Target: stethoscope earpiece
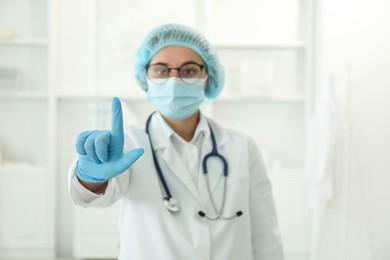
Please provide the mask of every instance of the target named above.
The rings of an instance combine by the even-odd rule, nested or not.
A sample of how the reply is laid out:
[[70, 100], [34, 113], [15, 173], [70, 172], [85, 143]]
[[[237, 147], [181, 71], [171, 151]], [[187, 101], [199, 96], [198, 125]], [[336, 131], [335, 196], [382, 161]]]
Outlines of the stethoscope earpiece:
[[207, 215], [202, 211], [200, 211], [199, 210], [198, 215], [203, 218], [204, 217]]

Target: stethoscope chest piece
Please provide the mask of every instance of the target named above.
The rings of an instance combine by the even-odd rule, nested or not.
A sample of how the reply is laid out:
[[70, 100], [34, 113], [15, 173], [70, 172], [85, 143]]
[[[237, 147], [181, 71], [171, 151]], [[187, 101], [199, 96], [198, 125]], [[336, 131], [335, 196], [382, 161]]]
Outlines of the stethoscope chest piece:
[[175, 199], [171, 197], [172, 198], [167, 198], [166, 196], [163, 200], [164, 206], [171, 212], [178, 212], [180, 211], [180, 207], [178, 201]]

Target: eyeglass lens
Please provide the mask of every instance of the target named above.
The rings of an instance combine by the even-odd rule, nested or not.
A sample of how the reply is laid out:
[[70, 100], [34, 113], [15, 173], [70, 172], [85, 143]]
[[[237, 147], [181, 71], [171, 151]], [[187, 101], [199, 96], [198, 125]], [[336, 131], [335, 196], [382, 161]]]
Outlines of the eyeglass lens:
[[148, 66], [147, 74], [149, 79], [154, 83], [161, 84], [167, 81], [170, 75], [171, 70], [177, 70], [180, 77], [185, 83], [190, 84], [195, 84], [202, 76], [202, 72], [203, 66], [198, 64], [192, 63], [188, 63], [190, 64], [185, 64], [178, 68], [169, 68], [165, 65], [161, 64], [153, 64]]

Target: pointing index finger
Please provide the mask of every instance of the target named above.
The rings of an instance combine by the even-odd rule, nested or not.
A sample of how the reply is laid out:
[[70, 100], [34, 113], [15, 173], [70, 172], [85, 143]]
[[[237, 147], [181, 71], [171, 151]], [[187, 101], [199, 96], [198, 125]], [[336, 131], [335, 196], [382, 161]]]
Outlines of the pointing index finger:
[[112, 101], [112, 129], [111, 134], [112, 134], [111, 138], [113, 141], [121, 143], [123, 145], [124, 134], [123, 125], [123, 120], [121, 104], [120, 99], [116, 97], [114, 97]]

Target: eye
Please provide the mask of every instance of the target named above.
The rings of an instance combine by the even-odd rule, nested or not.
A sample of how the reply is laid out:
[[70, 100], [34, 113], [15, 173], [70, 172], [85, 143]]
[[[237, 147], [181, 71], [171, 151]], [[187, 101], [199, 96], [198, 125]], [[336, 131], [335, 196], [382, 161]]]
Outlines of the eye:
[[148, 76], [152, 78], [156, 78], [167, 77], [169, 74], [169, 70], [166, 66], [162, 65], [152, 65], [151, 67], [150, 65], [148, 72]]
[[200, 67], [196, 65], [192, 64], [191, 64], [183, 66], [180, 70], [180, 75], [183, 77], [194, 77], [199, 76], [200, 72]]
[[154, 68], [154, 72], [159, 75], [166, 75], [168, 74], [168, 70], [167, 68], [162, 66], [163, 67], [158, 67]]

